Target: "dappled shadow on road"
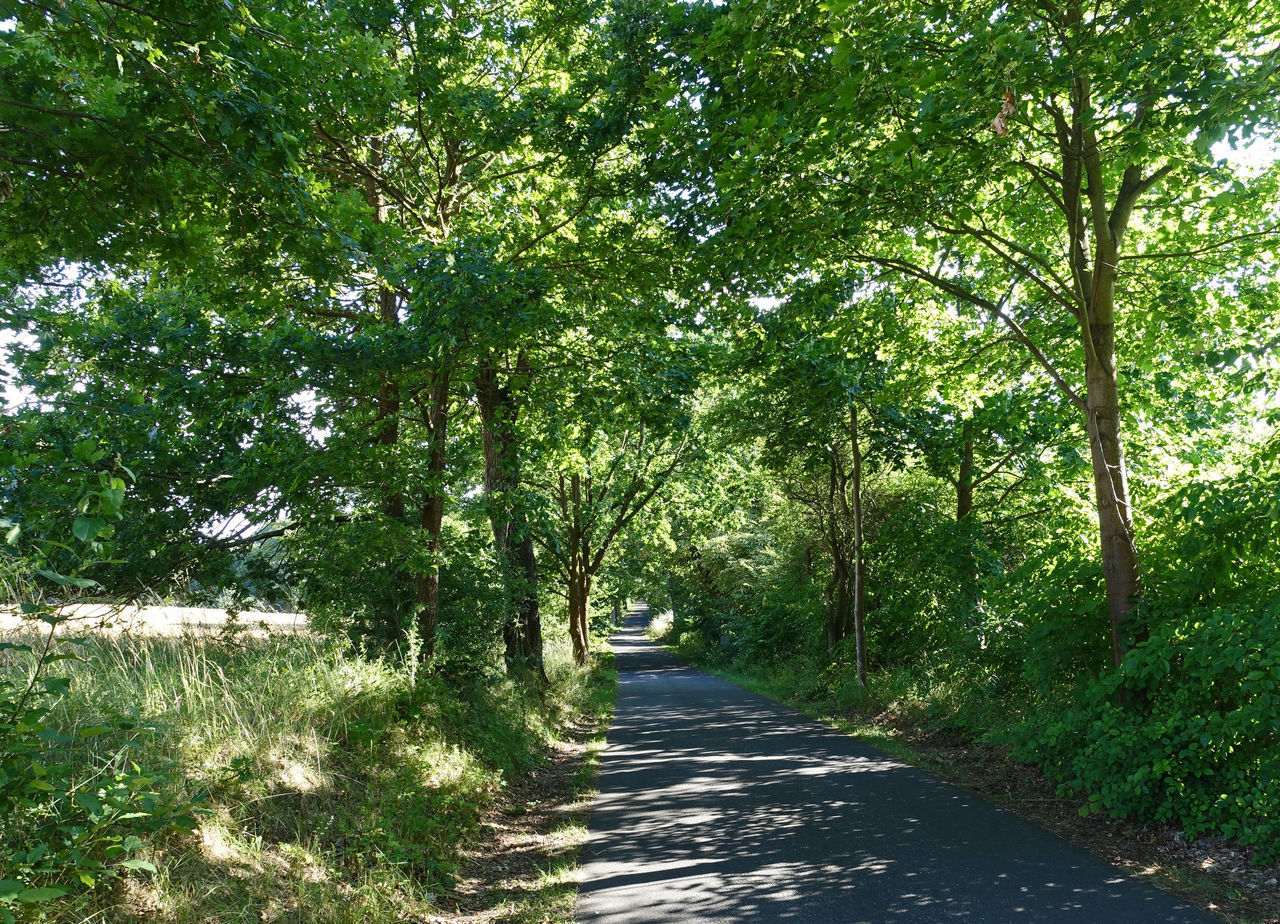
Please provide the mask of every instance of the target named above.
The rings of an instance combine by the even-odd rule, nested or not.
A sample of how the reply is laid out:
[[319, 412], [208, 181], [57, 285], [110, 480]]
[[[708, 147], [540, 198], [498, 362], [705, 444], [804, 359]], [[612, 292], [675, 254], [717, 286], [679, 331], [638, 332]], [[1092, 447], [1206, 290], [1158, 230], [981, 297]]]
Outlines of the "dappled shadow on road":
[[620, 677], [618, 707], [605, 756], [585, 860], [580, 920], [626, 923], [659, 921], [932, 921], [960, 917], [975, 921], [1206, 921], [1213, 920], [1127, 878], [1113, 867], [949, 785], [776, 704], [684, 665], [643, 637], [643, 618], [634, 615], [613, 642]]

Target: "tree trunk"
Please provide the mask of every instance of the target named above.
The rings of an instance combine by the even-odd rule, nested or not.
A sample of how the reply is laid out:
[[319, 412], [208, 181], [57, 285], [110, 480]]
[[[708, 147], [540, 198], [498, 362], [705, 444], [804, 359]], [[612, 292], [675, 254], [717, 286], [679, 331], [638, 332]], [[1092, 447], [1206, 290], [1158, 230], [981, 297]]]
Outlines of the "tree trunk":
[[1099, 535], [1109, 614], [1113, 661], [1118, 666], [1131, 644], [1142, 639], [1143, 633], [1132, 628], [1129, 619], [1140, 590], [1139, 564], [1134, 541], [1127, 473], [1122, 442], [1114, 354], [1114, 330], [1108, 303], [1106, 312], [1090, 312], [1103, 317], [1090, 322], [1091, 343], [1086, 348], [1087, 422], [1099, 525]]
[[[1121, 433], [1115, 359], [1115, 282], [1127, 226], [1139, 197], [1162, 177], [1161, 169], [1145, 177], [1140, 163], [1126, 166], [1112, 207], [1108, 210], [1101, 148], [1093, 126], [1092, 92], [1088, 78], [1081, 74], [1073, 80], [1071, 123], [1058, 114], [1058, 131], [1062, 152], [1062, 181], [1076, 308], [1085, 356], [1086, 393], [1083, 402], [1093, 470], [1101, 552], [1106, 588], [1113, 658], [1117, 667], [1131, 644], [1143, 635], [1130, 627], [1129, 619], [1141, 587]], [[1079, 23], [1081, 13], [1078, 2], [1068, 12], [1070, 23]], [[1091, 261], [1087, 242], [1091, 231], [1093, 242]]]
[[[432, 567], [418, 574], [416, 579], [417, 601], [416, 627], [419, 640], [418, 661], [423, 664], [435, 656], [434, 644], [439, 617], [439, 574], [438, 567]], [[421, 514], [424, 529], [428, 528], [427, 523], [434, 515], [432, 508], [443, 507], [442, 500], [433, 498], [423, 504]], [[438, 539], [430, 542], [430, 548], [433, 555], [437, 553], [439, 546]]]
[[512, 514], [513, 533], [521, 538], [513, 544], [515, 573], [521, 577], [520, 593], [517, 597], [518, 605], [514, 621], [519, 628], [517, 640], [517, 650], [525, 666], [534, 669], [542, 680], [546, 681], [543, 652], [543, 638], [537, 587], [538, 571], [533, 542], [524, 513], [517, 511]]
[[416, 624], [419, 641], [419, 660], [425, 662], [434, 656], [434, 645], [439, 616], [439, 556], [445, 500], [444, 483], [445, 473], [449, 378], [448, 374], [439, 374], [433, 384], [428, 401], [420, 407], [429, 434], [428, 465], [428, 488], [420, 510], [420, 524], [428, 539], [428, 550], [431, 561], [429, 566], [416, 577], [417, 598]]
[[833, 649], [847, 637], [851, 625], [853, 596], [852, 589], [852, 575], [849, 563], [845, 557], [837, 551], [832, 557], [833, 565], [833, 576], [826, 589], [825, 626], [826, 639], [829, 650]]
[[864, 534], [862, 494], [862, 453], [859, 435], [857, 405], [850, 404], [851, 445], [853, 458], [852, 475], [852, 495], [854, 538], [853, 624], [855, 639], [857, 681], [860, 689], [866, 688], [865, 594], [865, 563], [863, 551]]
[[830, 520], [826, 532], [832, 563], [832, 577], [825, 590], [825, 635], [829, 651], [834, 649], [849, 633], [852, 578], [846, 539], [846, 527], [851, 516], [847, 495], [847, 480], [838, 450], [833, 446], [830, 459], [826, 509], [825, 514]]
[[589, 606], [591, 578], [583, 567], [577, 566], [570, 570], [568, 591], [569, 603], [569, 625], [573, 656], [576, 664], [583, 666], [587, 664], [590, 656], [589, 637]]
[[[521, 666], [534, 671], [545, 681], [542, 634], [537, 589], [538, 571], [533, 541], [524, 512], [515, 501], [520, 488], [520, 471], [514, 427], [519, 410], [510, 386], [499, 385], [498, 371], [492, 357], [481, 361], [475, 380], [482, 425], [482, 438], [485, 464], [484, 479], [488, 510], [498, 560], [502, 569], [508, 608], [503, 624], [505, 659], [509, 670]], [[516, 361], [518, 374], [525, 361], [521, 358]]]
[[[1123, 238], [1131, 211], [1142, 184], [1140, 167], [1127, 167], [1111, 213], [1107, 216], [1103, 194], [1103, 180], [1092, 129], [1081, 130], [1083, 161], [1089, 181], [1085, 191], [1089, 197], [1094, 228], [1094, 252], [1091, 268], [1077, 274], [1082, 295], [1078, 316], [1085, 356], [1085, 415], [1094, 480], [1101, 552], [1109, 615], [1113, 660], [1117, 667], [1131, 644], [1142, 635], [1128, 625], [1140, 588], [1138, 559], [1133, 531], [1126, 463], [1123, 451], [1115, 359], [1115, 285]], [[1081, 111], [1088, 109], [1089, 88], [1087, 82], [1077, 80]], [[1083, 242], [1076, 247], [1077, 261], [1083, 265]]]
[[578, 665], [585, 666], [589, 660], [589, 601], [591, 577], [589, 569], [590, 556], [583, 533], [581, 478], [576, 472], [570, 478], [569, 510], [571, 514], [568, 534], [570, 553], [568, 577], [569, 627], [574, 659]]
[[[386, 519], [395, 523], [403, 523], [406, 513], [406, 502], [403, 492], [396, 487], [399, 482], [399, 473], [393, 460], [394, 448], [398, 443], [400, 433], [399, 416], [401, 408], [400, 382], [395, 374], [385, 370], [380, 373], [375, 419], [375, 439], [383, 451], [382, 512]], [[404, 630], [401, 620], [401, 587], [409, 582], [409, 574], [400, 565], [392, 564], [395, 575], [392, 591], [385, 605], [383, 633], [397, 642], [403, 640]], [[386, 207], [375, 179], [375, 172], [383, 162], [383, 142], [376, 137], [371, 143], [369, 158], [370, 169], [366, 178], [364, 192], [366, 202], [372, 210], [375, 225], [386, 221]], [[381, 326], [394, 327], [399, 324], [397, 297], [394, 291], [384, 285], [379, 287], [377, 294], [378, 321]]]

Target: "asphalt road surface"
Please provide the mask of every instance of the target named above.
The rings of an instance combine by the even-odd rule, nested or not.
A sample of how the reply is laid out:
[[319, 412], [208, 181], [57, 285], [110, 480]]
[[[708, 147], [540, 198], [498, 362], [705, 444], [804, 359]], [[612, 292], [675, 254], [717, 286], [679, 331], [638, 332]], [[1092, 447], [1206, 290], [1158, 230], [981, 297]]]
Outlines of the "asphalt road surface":
[[776, 703], [688, 667], [645, 638], [646, 613], [629, 615], [625, 629], [613, 638], [619, 676], [617, 711], [604, 754], [585, 856], [578, 919], [613, 924], [744, 921], [845, 922], [1061, 922], [1147, 924], [1151, 922], [1214, 922], [1213, 918], [998, 808]]

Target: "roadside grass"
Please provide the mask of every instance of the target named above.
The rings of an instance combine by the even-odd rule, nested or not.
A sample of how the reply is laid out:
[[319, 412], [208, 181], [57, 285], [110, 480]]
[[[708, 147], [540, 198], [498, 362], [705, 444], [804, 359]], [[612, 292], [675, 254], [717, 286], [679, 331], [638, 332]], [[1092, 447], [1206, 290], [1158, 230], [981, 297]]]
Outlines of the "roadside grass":
[[[260, 922], [265, 921], [358, 922], [429, 920], [441, 912], [441, 897], [454, 887], [462, 851], [482, 839], [481, 823], [513, 785], [546, 763], [567, 731], [586, 714], [593, 728], [602, 728], [612, 705], [613, 680], [608, 669], [579, 669], [561, 644], [547, 645], [549, 687], [542, 697], [490, 670], [479, 675], [417, 676], [411, 666], [355, 656], [329, 640], [305, 633], [243, 634], [168, 637], [91, 636], [76, 660], [58, 661], [55, 673], [70, 680], [70, 691], [57, 705], [49, 723], [72, 737], [111, 714], [135, 715], [160, 724], [158, 732], [133, 739], [129, 759], [143, 768], [164, 768], [176, 787], [199, 804], [198, 831], [165, 834], [140, 853], [158, 869], [78, 892], [31, 913], [56, 921]], [[568, 870], [574, 853], [549, 861], [546, 892], [556, 897], [550, 906], [572, 908]], [[17, 654], [4, 651], [0, 671], [22, 671]], [[584, 764], [579, 789], [588, 793], [595, 772]], [[92, 753], [78, 772], [94, 773]]]
[[[1124, 868], [1128, 873], [1176, 895], [1232, 924], [1280, 924], [1280, 896], [1273, 887], [1256, 888], [1256, 882], [1270, 875], [1270, 871], [1248, 870], [1248, 876], [1256, 881], [1251, 892], [1222, 860], [1225, 855], [1233, 866], [1241, 855], [1232, 844], [1219, 842], [1173, 848], [1167, 845], [1180, 842], [1172, 828], [1158, 830], [1097, 815], [1081, 817], [1082, 799], [1061, 798], [1058, 789], [1035, 768], [1012, 760], [1004, 749], [981, 740], [971, 728], [1001, 728], [1003, 705], [995, 699], [975, 705], [972, 697], [952, 683], [907, 669], [871, 675], [864, 693], [851, 684], [816, 696], [813, 674], [788, 668], [771, 671], [717, 663], [693, 645], [667, 646], [682, 659], [721, 678], [794, 709], [977, 794]], [[662, 642], [661, 624], [653, 635]]]
[[[588, 836], [588, 822], [607, 731], [614, 711], [617, 675], [612, 666], [612, 652], [599, 652], [584, 710], [569, 734], [554, 747], [549, 764], [513, 785], [494, 813], [493, 826], [502, 833], [486, 839], [477, 852], [475, 871], [485, 882], [479, 906], [489, 910], [477, 918], [519, 924], [568, 924], [573, 921], [578, 890], [580, 854]], [[487, 870], [497, 866], [503, 873], [495, 876]]]
[[[610, 666], [604, 669], [603, 682], [596, 685], [591, 701], [590, 720], [580, 759], [570, 774], [567, 788], [560, 796], [560, 803], [551, 807], [558, 815], [552, 822], [548, 836], [547, 867], [541, 870], [536, 889], [523, 904], [516, 899], [513, 914], [504, 919], [517, 924], [535, 924], [549, 921], [572, 922], [578, 892], [580, 855], [587, 840], [590, 805], [596, 793], [596, 783], [608, 728], [614, 711], [617, 681], [616, 671]], [[612, 664], [611, 653], [607, 663]]]

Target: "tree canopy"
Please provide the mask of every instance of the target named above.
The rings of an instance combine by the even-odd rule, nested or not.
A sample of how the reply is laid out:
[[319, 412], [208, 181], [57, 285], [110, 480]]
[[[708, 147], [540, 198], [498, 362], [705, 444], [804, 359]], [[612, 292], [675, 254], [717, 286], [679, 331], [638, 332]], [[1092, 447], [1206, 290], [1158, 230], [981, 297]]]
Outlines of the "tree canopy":
[[[1276, 458], [1280, 273], [1280, 5], [1273, 0], [976, 2], [659, 2], [427, 0], [128, 3], [20, 3], [0, 24], [0, 317], [13, 400], [0, 423], [3, 565], [44, 576], [52, 594], [286, 600], [359, 648], [417, 658], [426, 670], [544, 682], [543, 635], [567, 636], [585, 664], [610, 603], [635, 595], [674, 612], [674, 636], [705, 658], [805, 671], [817, 686], [864, 695], [876, 677], [903, 670], [970, 703], [997, 696], [1025, 720], [1016, 738], [1076, 786], [1097, 793], [1100, 751], [1062, 745], [1070, 735], [1106, 731], [1157, 748], [1149, 729], [1201, 709], [1231, 630], [1243, 639], [1230, 671], [1243, 684], [1213, 714], [1273, 709], [1280, 653], [1263, 627], [1277, 601]], [[1259, 718], [1203, 731], [1255, 805], [1247, 825], [1151, 754], [1098, 804], [1116, 812], [1145, 811], [1275, 844], [1276, 760], [1255, 747]]]

